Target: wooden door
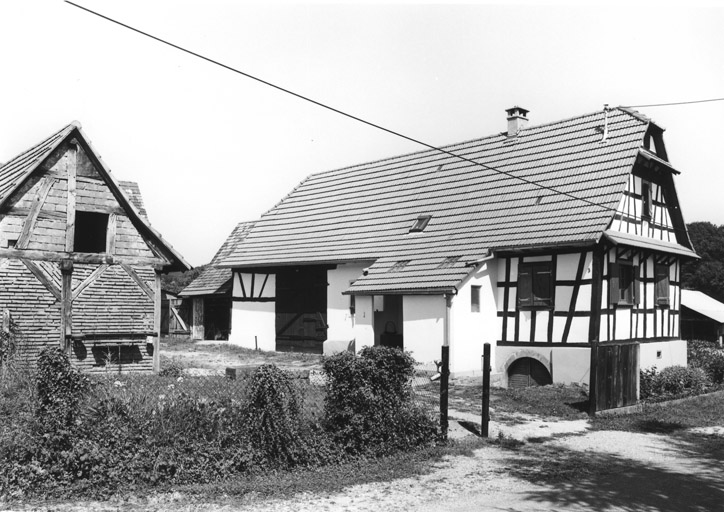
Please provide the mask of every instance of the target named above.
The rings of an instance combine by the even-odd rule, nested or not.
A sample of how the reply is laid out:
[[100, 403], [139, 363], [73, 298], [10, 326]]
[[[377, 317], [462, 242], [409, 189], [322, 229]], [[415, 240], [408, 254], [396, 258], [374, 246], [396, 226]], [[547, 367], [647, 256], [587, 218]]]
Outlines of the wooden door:
[[292, 351], [318, 353], [323, 353], [323, 343], [327, 338], [327, 267], [296, 267], [276, 272], [276, 350], [281, 351]]

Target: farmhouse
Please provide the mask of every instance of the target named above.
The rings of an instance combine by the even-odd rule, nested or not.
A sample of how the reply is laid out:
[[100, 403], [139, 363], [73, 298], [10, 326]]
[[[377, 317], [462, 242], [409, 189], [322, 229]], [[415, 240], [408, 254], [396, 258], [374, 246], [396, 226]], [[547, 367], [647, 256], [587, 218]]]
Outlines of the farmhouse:
[[228, 340], [231, 323], [231, 303], [232, 273], [230, 269], [218, 267], [219, 262], [228, 255], [234, 245], [242, 241], [253, 226], [253, 222], [241, 222], [235, 228], [217, 252], [208, 266], [190, 283], [178, 294], [181, 298], [192, 301], [191, 328], [191, 334], [194, 339], [217, 339]]
[[441, 345], [448, 343], [453, 374], [480, 373], [483, 343], [493, 344], [493, 370], [505, 385], [557, 382], [589, 382], [592, 344], [627, 343], [641, 345], [630, 363], [657, 367], [686, 363], [686, 342], [680, 336], [680, 271], [682, 259], [696, 257], [685, 227], [673, 180], [680, 173], [669, 163], [661, 127], [640, 113], [620, 107], [529, 128], [527, 110], [517, 107], [507, 110], [507, 130], [485, 138], [311, 175], [257, 221], [247, 236], [220, 262], [234, 272], [231, 341], [247, 347], [324, 352], [376, 344], [401, 346], [423, 363], [440, 359]]
[[187, 270], [190, 266], [149, 224], [138, 187], [135, 183], [117, 181], [92, 147], [78, 122], [74, 122], [9, 161], [0, 167], [0, 310], [8, 310], [21, 331], [22, 341], [18, 350], [20, 358], [32, 361], [45, 346], [56, 345], [66, 350], [75, 364], [87, 370], [100, 369], [109, 364], [118, 369], [149, 370], [158, 366], [158, 343], [161, 320], [161, 272]]

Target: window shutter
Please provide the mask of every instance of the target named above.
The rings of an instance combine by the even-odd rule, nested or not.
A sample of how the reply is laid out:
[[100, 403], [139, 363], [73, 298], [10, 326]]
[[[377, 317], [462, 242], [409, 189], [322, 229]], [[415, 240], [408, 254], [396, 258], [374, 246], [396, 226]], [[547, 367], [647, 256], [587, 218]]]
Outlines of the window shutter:
[[668, 266], [662, 265], [657, 265], [656, 268], [655, 291], [656, 303], [658, 305], [669, 305], [669, 270]]
[[616, 263], [609, 262], [609, 288], [610, 304], [614, 305], [618, 304], [620, 297], [618, 264]]
[[517, 294], [517, 302], [519, 307], [524, 306], [533, 306], [532, 279], [531, 265], [520, 264], [518, 273]]
[[633, 266], [633, 303], [638, 306], [640, 302], [640, 294], [641, 280], [639, 277], [639, 266]]
[[552, 298], [551, 287], [553, 286], [552, 281], [552, 271], [549, 263], [545, 263], [534, 266], [535, 270], [533, 277], [533, 283], [532, 298], [534, 305], [545, 306], [552, 306]]

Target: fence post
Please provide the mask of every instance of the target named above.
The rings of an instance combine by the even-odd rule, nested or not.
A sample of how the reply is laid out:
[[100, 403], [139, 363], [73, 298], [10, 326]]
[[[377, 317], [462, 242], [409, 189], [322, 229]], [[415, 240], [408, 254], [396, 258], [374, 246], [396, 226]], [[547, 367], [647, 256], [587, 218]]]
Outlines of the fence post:
[[594, 417], [597, 410], [598, 381], [598, 362], [599, 342], [595, 339], [591, 344], [590, 370], [589, 373], [589, 415]]
[[483, 368], [483, 377], [482, 400], [481, 431], [481, 436], [487, 438], [489, 435], [489, 422], [490, 418], [489, 414], [490, 392], [490, 376], [491, 368], [490, 364], [491, 358], [491, 347], [490, 343], [484, 343]]
[[443, 439], [447, 439], [448, 429], [448, 397], [449, 373], [449, 346], [442, 346], [442, 357], [440, 373], [440, 423]]

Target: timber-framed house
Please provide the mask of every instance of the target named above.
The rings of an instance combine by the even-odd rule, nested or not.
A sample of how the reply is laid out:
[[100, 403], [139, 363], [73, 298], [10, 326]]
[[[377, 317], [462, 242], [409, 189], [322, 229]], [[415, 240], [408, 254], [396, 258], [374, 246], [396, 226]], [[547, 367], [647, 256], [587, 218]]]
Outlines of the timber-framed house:
[[150, 370], [158, 366], [161, 307], [161, 272], [189, 269], [188, 263], [149, 224], [137, 184], [116, 180], [91, 145], [78, 123], [74, 122], [9, 161], [0, 167], [0, 310], [8, 310], [19, 328], [21, 335], [18, 358], [32, 362], [45, 346], [59, 346], [66, 350], [74, 364], [86, 370], [99, 370], [110, 366], [115, 370]]
[[639, 368], [686, 363], [686, 343], [680, 339], [680, 281], [682, 260], [696, 257], [685, 227], [674, 184], [678, 172], [670, 164], [663, 140], [663, 129], [642, 114], [621, 106], [539, 126], [528, 126], [528, 110], [516, 107], [507, 110], [507, 130], [488, 137], [331, 171], [312, 174], [257, 221], [249, 233], [220, 263], [234, 269], [231, 341], [249, 347], [325, 352], [374, 344], [401, 346], [423, 363], [439, 359], [441, 345], [448, 343], [453, 374], [480, 373], [483, 342], [493, 344], [493, 368], [504, 385], [559, 382], [589, 382], [593, 346], [617, 343], [636, 343]]

